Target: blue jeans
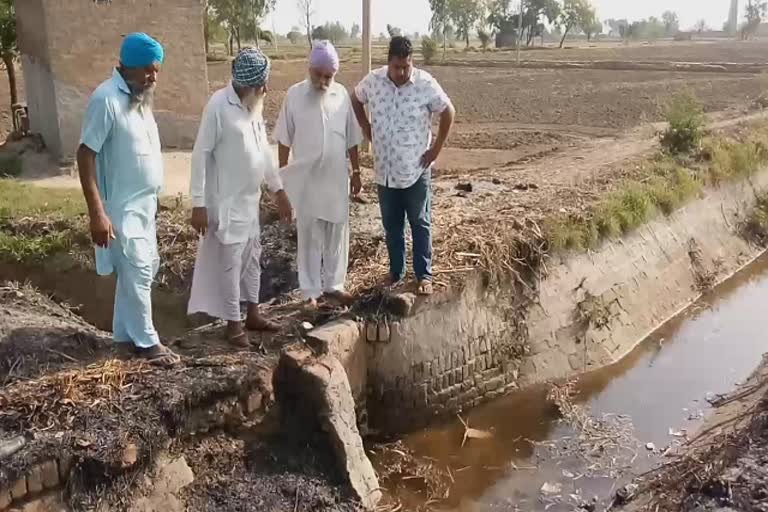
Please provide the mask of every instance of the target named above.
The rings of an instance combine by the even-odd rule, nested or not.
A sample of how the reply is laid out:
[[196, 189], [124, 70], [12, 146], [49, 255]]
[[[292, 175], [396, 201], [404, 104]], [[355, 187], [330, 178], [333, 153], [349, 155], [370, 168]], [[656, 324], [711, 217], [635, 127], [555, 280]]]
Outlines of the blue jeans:
[[431, 172], [427, 169], [413, 186], [405, 189], [396, 189], [382, 186], [378, 186], [378, 194], [383, 225], [385, 230], [390, 263], [390, 271], [393, 282], [401, 281], [405, 275], [406, 248], [405, 237], [405, 219], [407, 215], [413, 238], [413, 266], [417, 280], [432, 280], [432, 241], [431, 218]]

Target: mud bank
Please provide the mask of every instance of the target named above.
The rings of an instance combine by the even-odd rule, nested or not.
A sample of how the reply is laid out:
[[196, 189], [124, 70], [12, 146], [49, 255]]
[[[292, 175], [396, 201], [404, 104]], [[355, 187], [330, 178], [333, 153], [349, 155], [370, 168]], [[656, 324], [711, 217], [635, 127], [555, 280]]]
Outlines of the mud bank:
[[742, 236], [744, 222], [760, 191], [768, 189], [768, 169], [746, 180], [706, 189], [700, 197], [668, 216], [661, 216], [627, 236], [606, 243], [594, 252], [560, 254], [546, 262], [546, 272], [532, 288], [520, 278], [493, 285], [477, 273], [461, 291], [447, 291], [424, 301], [408, 294], [381, 300], [379, 314], [389, 318], [360, 324], [347, 320], [334, 322], [310, 334], [330, 347], [345, 365], [358, 400], [365, 389], [370, 426], [377, 431], [401, 432], [425, 426], [436, 417], [447, 417], [516, 389], [581, 374], [619, 361], [655, 329], [694, 302], [705, 291], [734, 274], [764, 251]]
[[[292, 406], [302, 403], [305, 421], [299, 426], [282, 412], [285, 408], [273, 393], [273, 373], [278, 366], [279, 350], [235, 352], [211, 338], [202, 340], [202, 348], [178, 349], [184, 357], [180, 366], [170, 369], [154, 367], [135, 359], [110, 342], [109, 335], [30, 288], [7, 283], [0, 287], [0, 511], [156, 510], [358, 510], [361, 502], [370, 510], [379, 500], [376, 477], [364, 452], [355, 421], [354, 404], [345, 373], [332, 355], [310, 359], [296, 368], [290, 378], [274, 382], [278, 390], [294, 389]], [[295, 398], [309, 395], [301, 386], [311, 386], [315, 394], [311, 403]], [[317, 375], [317, 365], [338, 369]], [[305, 375], [314, 375], [309, 384], [302, 384]], [[315, 418], [311, 426], [305, 418]]]

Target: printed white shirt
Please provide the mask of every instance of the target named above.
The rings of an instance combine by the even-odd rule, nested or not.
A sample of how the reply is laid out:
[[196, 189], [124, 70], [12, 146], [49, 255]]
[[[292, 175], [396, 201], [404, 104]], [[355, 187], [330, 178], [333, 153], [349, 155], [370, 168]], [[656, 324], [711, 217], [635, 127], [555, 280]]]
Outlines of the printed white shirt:
[[425, 71], [414, 68], [409, 82], [399, 88], [389, 79], [387, 66], [370, 73], [354, 90], [358, 100], [369, 107], [371, 121], [376, 181], [378, 185], [399, 189], [410, 188], [425, 171], [420, 162], [421, 156], [430, 148], [432, 140], [432, 115], [444, 112], [451, 104], [450, 99], [435, 79]]
[[282, 190], [282, 185], [267, 136], [263, 117], [246, 110], [231, 84], [213, 94], [204, 112], [192, 155], [191, 196], [194, 207], [207, 207], [211, 230], [223, 244], [242, 243], [259, 234], [259, 210], [262, 184], [265, 180], [268, 187], [273, 193]]
[[[289, 88], [274, 131], [274, 137], [278, 143], [291, 148], [293, 163], [303, 167], [300, 197], [295, 206], [299, 215], [334, 223], [343, 223], [348, 220], [349, 208], [349, 167], [347, 158], [348, 150], [362, 143], [363, 136], [352, 107], [348, 92], [344, 86], [334, 82], [326, 93], [320, 94], [312, 86], [310, 81], [306, 80]], [[284, 178], [285, 184], [289, 188], [288, 178]]]

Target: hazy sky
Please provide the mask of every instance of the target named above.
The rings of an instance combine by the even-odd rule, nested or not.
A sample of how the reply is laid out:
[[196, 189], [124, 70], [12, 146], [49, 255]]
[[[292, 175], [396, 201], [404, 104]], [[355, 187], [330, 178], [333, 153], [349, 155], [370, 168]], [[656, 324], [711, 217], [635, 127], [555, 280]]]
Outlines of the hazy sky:
[[[680, 16], [682, 29], [690, 29], [698, 20], [705, 19], [710, 27], [720, 29], [727, 18], [730, 0], [592, 0], [601, 19], [618, 18], [626, 18], [632, 20], [653, 16], [660, 17], [662, 12], [668, 9], [677, 11]], [[428, 0], [371, 0], [373, 5], [374, 35], [384, 31], [388, 23], [402, 28], [409, 33], [427, 31], [430, 15]], [[316, 7], [316, 13], [313, 20], [313, 24], [321, 24], [327, 21], [340, 21], [348, 27], [354, 22], [360, 23], [362, 16], [362, 0], [314, 0]], [[292, 26], [299, 26], [299, 14], [295, 0], [277, 0], [277, 7], [273, 17], [268, 18], [266, 24], [270, 29], [273, 21], [278, 32], [284, 33], [290, 30]]]

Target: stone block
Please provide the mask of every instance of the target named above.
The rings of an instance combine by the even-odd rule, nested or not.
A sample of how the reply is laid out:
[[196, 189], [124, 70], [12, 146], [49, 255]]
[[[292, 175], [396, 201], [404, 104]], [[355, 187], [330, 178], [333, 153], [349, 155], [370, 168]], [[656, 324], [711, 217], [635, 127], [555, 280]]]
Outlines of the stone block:
[[27, 479], [23, 477], [19, 479], [11, 486], [10, 491], [11, 496], [14, 501], [23, 499], [27, 496], [28, 492], [27, 485]]
[[477, 361], [474, 359], [473, 359], [469, 361], [467, 366], [470, 374], [474, 374], [476, 372], [477, 366]]
[[471, 407], [474, 408], [475, 408], [482, 404], [483, 401], [482, 398], [478, 397], [472, 401]]
[[4, 510], [10, 506], [12, 502], [12, 497], [9, 489], [0, 487], [0, 510]]
[[486, 391], [494, 391], [504, 386], [504, 375], [493, 378], [486, 383]]
[[415, 404], [417, 408], [418, 407], [423, 407], [427, 406], [428, 402], [428, 387], [426, 384], [422, 384], [419, 389], [419, 395]]
[[390, 328], [387, 322], [383, 321], [378, 324], [378, 332], [377, 341], [380, 343], [389, 343], [391, 338], [390, 337]]
[[489, 352], [485, 354], [486, 369], [487, 368], [489, 368], [493, 366], [493, 357], [491, 353]]
[[464, 365], [461, 370], [462, 372], [462, 381], [465, 381], [469, 379], [470, 373], [469, 367], [468, 365]]
[[443, 374], [441, 378], [442, 380], [442, 388], [445, 389], [449, 388], [452, 384], [450, 383], [449, 376], [448, 374]]
[[460, 384], [463, 380], [463, 371], [461, 367], [457, 367], [454, 371], [454, 379], [456, 384]]
[[433, 374], [433, 366], [431, 362], [424, 362], [423, 365], [423, 370], [424, 378], [429, 378], [434, 375]]
[[368, 322], [365, 329], [366, 335], [366, 340], [370, 343], [376, 343], [378, 340], [378, 328], [377, 324], [372, 322]]
[[419, 363], [412, 366], [412, 376], [414, 383], [418, 383], [422, 381], [423, 379], [423, 363]]
[[27, 476], [27, 491], [29, 495], [36, 495], [42, 492], [44, 488], [43, 483], [42, 468], [38, 465], [32, 467]]
[[584, 354], [579, 353], [577, 354], [571, 354], [568, 358], [569, 363], [572, 370], [577, 371], [582, 371], [586, 369], [584, 366], [585, 357]]
[[485, 371], [487, 367], [486, 360], [485, 356], [481, 355], [478, 359], [478, 365], [477, 370], [481, 371]]
[[49, 489], [56, 488], [59, 484], [60, 481], [59, 476], [59, 470], [57, 462], [55, 460], [51, 460], [46, 462], [41, 466], [42, 470], [42, 475], [43, 485], [45, 489]]
[[452, 386], [456, 383], [455, 378], [455, 372], [453, 371], [449, 371], [447, 374], [449, 387], [450, 386]]
[[492, 391], [488, 393], [487, 392], [486, 398], [489, 400], [493, 400], [500, 397], [502, 395], [502, 391], [498, 390], [494, 391]]

